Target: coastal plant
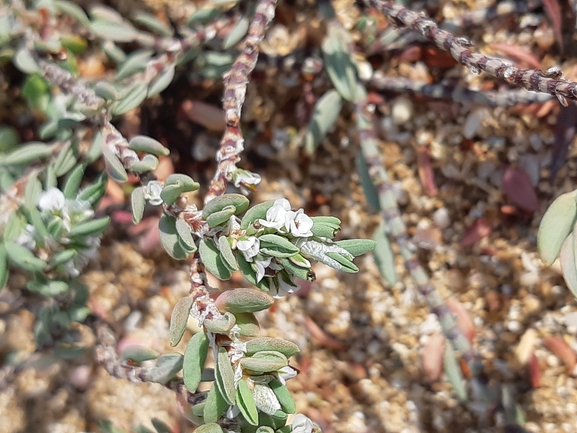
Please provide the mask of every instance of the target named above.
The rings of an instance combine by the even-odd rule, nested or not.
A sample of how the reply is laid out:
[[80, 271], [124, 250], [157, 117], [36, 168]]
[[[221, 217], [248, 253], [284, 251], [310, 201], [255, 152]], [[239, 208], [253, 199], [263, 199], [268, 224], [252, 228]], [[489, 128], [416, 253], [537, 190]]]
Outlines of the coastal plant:
[[[328, 3], [318, 5], [326, 30], [319, 52], [322, 68], [306, 71], [324, 77], [325, 89], [312, 108], [301, 142], [305, 154], [314, 154], [347, 107], [354, 112], [359, 176], [369, 203], [383, 217], [373, 239], [338, 239], [342, 221], [333, 216], [308, 215], [284, 198], [252, 204], [246, 196], [260, 184], [260, 175], [237, 166], [245, 146], [241, 110], [266, 30], [274, 19], [277, 0], [261, 0], [244, 7], [210, 5], [191, 15], [185, 23], [166, 22], [142, 11], [127, 19], [111, 8], [95, 5], [87, 11], [71, 1], [48, 0], [29, 5], [16, 1], [0, 7], [0, 57], [5, 67], [12, 64], [23, 78], [22, 96], [38, 120], [34, 134], [24, 143], [17, 129], [6, 124], [0, 128], [0, 287], [9, 286], [11, 274], [25, 275], [27, 293], [39, 299], [34, 330], [38, 348], [49, 348], [62, 357], [73, 357], [85, 351], [71, 325], [86, 321], [97, 335], [96, 358], [111, 375], [132, 381], [159, 383], [183, 396], [189, 407], [185, 414], [197, 427], [195, 433], [240, 432], [319, 432], [320, 427], [300, 413], [287, 422], [297, 407], [285, 383], [298, 373], [289, 363], [299, 352], [298, 345], [280, 338], [258, 337], [259, 323], [255, 313], [269, 309], [276, 299], [299, 291], [299, 281], [314, 281], [317, 262], [341, 272], [358, 273], [354, 258], [373, 251], [382, 277], [391, 285], [396, 283], [394, 244], [418, 290], [438, 318], [447, 340], [444, 368], [459, 400], [502, 410], [510, 426], [519, 424], [519, 410], [506, 387], [496, 390], [487, 386], [483, 363], [431, 281], [409, 237], [390, 182], [374, 128], [374, 108], [368, 97], [367, 87], [416, 92], [498, 106], [542, 101], [553, 96], [565, 107], [577, 99], [577, 83], [564, 79], [559, 67], [544, 71], [523, 69], [505, 60], [476, 53], [468, 39], [454, 35], [423, 15], [394, 2], [376, 0], [361, 2], [362, 17], [357, 24], [359, 31], [370, 34], [376, 10], [398, 27], [413, 30], [477, 74], [483, 72], [526, 90], [500, 93], [466, 91], [385, 77], [374, 71], [365, 74], [354, 58], [359, 49]], [[175, 305], [170, 322], [170, 346], [178, 346], [192, 317], [202, 329], [191, 337], [183, 353], [158, 353], [144, 346], [130, 346], [117, 354], [115, 337], [109, 325], [87, 307], [88, 291], [79, 278], [90, 259], [95, 258], [110, 218], [97, 212], [110, 180], [128, 186], [133, 224], [138, 224], [152, 208], [159, 210], [158, 229], [161, 246], [172, 259], [189, 261], [191, 291]], [[223, 81], [224, 132], [216, 158], [216, 171], [210, 184], [202, 185], [186, 173], [174, 173], [159, 181], [154, 172], [171, 149], [147, 134], [124, 137], [114, 121], [161, 94], [185, 71]], [[545, 214], [539, 235], [539, 248], [545, 262], [551, 264], [559, 254], [568, 287], [577, 294], [574, 227], [577, 216], [575, 192], [558, 197]], [[92, 48], [102, 50], [114, 73], [105, 79], [91, 80], [80, 78], [76, 59]], [[225, 282], [237, 272], [248, 284], [222, 291], [209, 287], [205, 271]], [[467, 364], [470, 379], [468, 388], [457, 360]], [[204, 207], [198, 209], [191, 198], [203, 192]], [[225, 38], [219, 41], [220, 31], [232, 27]]]

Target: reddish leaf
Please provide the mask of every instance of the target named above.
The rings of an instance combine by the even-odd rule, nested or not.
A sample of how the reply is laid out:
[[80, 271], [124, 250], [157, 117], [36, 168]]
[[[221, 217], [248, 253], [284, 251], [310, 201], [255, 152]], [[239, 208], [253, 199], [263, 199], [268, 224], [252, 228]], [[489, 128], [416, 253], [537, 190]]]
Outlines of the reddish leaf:
[[344, 350], [347, 346], [343, 343], [331, 337], [314, 322], [310, 317], [306, 316], [306, 326], [310, 334], [314, 339], [318, 340], [319, 345], [331, 349], [340, 350]]
[[435, 183], [433, 169], [432, 169], [429, 151], [427, 148], [421, 147], [417, 152], [417, 159], [419, 176], [424, 190], [427, 195], [431, 197], [435, 196], [437, 193], [437, 189]]
[[203, 126], [212, 131], [224, 131], [226, 124], [223, 110], [217, 106], [196, 100], [186, 100], [181, 104], [181, 108], [184, 113], [190, 120]]
[[448, 307], [456, 317], [457, 326], [469, 341], [472, 343], [475, 335], [475, 328], [472, 320], [469, 314], [465, 308], [457, 301], [453, 299], [449, 299], [446, 303]]
[[492, 228], [483, 218], [479, 218], [473, 225], [466, 230], [460, 243], [464, 246], [469, 246], [474, 244], [483, 238], [487, 236], [492, 232]]
[[545, 337], [543, 340], [544, 345], [551, 351], [560, 359], [564, 362], [564, 363], [568, 368], [572, 372], [577, 362], [577, 356], [575, 353], [565, 341], [565, 340], [559, 337]]
[[557, 0], [543, 0], [544, 7], [546, 12], [548, 16], [551, 21], [556, 39], [560, 47], [563, 51], [562, 23], [561, 12], [559, 4]]
[[554, 141], [551, 162], [549, 167], [550, 173], [550, 181], [554, 180], [559, 170], [565, 162], [568, 154], [568, 150], [577, 132], [577, 106], [575, 103], [571, 103], [566, 107], [562, 107], [557, 119], [557, 123], [555, 128]]
[[529, 371], [531, 382], [533, 388], [539, 388], [541, 379], [542, 373], [538, 358], [536, 357], [535, 353], [532, 353], [529, 360]]
[[449, 52], [441, 50], [435, 47], [428, 47], [423, 52], [423, 59], [424, 63], [431, 67], [446, 68], [450, 68], [456, 65], [456, 61]]
[[445, 348], [445, 337], [441, 334], [437, 333], [432, 335], [427, 343], [423, 348], [422, 355], [423, 368], [425, 376], [429, 382], [434, 382], [439, 379], [443, 371], [443, 359]]
[[413, 47], [409, 47], [401, 53], [399, 60], [403, 62], [413, 63], [421, 59], [422, 57], [422, 51], [421, 47], [417, 46], [411, 46]]
[[526, 211], [531, 212], [537, 211], [539, 204], [537, 196], [534, 188], [529, 177], [526, 172], [520, 169], [509, 166], [509, 167], [504, 170], [502, 181], [502, 188], [504, 192], [513, 203], [518, 207]]
[[497, 51], [499, 51], [512, 58], [527, 66], [537, 69], [540, 67], [540, 63], [539, 59], [529, 51], [527, 49], [517, 45], [513, 45], [502, 43], [494, 43], [489, 46]]

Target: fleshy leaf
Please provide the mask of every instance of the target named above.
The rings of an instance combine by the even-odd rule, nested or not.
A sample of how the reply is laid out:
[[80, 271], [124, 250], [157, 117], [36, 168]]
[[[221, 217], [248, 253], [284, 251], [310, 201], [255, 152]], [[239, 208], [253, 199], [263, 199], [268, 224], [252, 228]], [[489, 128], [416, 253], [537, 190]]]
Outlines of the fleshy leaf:
[[168, 205], [173, 204], [183, 193], [195, 191], [199, 189], [200, 185], [187, 175], [179, 174], [171, 174], [166, 180], [162, 191], [160, 195], [164, 202]]
[[356, 164], [357, 171], [359, 175], [359, 179], [365, 195], [367, 202], [375, 211], [379, 211], [381, 208], [379, 200], [379, 195], [378, 191], [373, 182], [369, 174], [368, 169], [364, 155], [360, 153], [355, 160]]
[[390, 285], [394, 285], [397, 281], [397, 276], [395, 266], [395, 257], [391, 247], [389, 239], [384, 229], [382, 223], [377, 229], [373, 237], [376, 242], [376, 245], [374, 255], [377, 265], [381, 274]]
[[229, 206], [235, 206], [237, 214], [244, 212], [248, 208], [249, 200], [245, 196], [238, 194], [227, 194], [220, 196], [216, 197], [206, 204], [202, 214], [203, 218], [206, 219], [212, 214], [220, 211]]
[[176, 222], [175, 217], [164, 214], [159, 218], [159, 232], [161, 243], [164, 248], [171, 257], [178, 260], [185, 260], [190, 254], [184, 250], [180, 244], [176, 228]]
[[242, 358], [240, 362], [241, 366], [245, 369], [257, 373], [262, 373], [275, 372], [288, 365], [287, 357], [281, 353], [276, 351], [260, 351], [249, 357]]
[[6, 242], [6, 253], [12, 264], [26, 270], [31, 271], [42, 271], [47, 265], [46, 261], [39, 258], [35, 257], [33, 253], [24, 247], [20, 245], [13, 242]]
[[148, 62], [152, 56], [154, 52], [151, 50], [139, 50], [130, 54], [118, 69], [116, 76], [116, 80], [120, 80], [136, 73], [144, 71], [146, 67]]
[[6, 249], [4, 243], [0, 243], [0, 292], [4, 288], [7, 283], [8, 278], [9, 274], [8, 265], [8, 259]]
[[126, 113], [132, 110], [137, 107], [146, 99], [148, 90], [147, 85], [143, 82], [137, 82], [134, 86], [133, 85], [124, 96], [119, 100], [115, 102], [112, 109], [112, 113], [115, 115], [121, 115]]
[[260, 327], [258, 321], [256, 317], [253, 313], [235, 313], [236, 320], [236, 324], [240, 329], [239, 333], [243, 336], [248, 337], [255, 337], [259, 335]]
[[202, 330], [195, 334], [189, 341], [184, 354], [183, 367], [183, 378], [185, 386], [191, 393], [195, 393], [200, 383], [209, 348], [209, 341], [205, 332]]
[[238, 313], [255, 312], [267, 309], [274, 304], [274, 298], [262, 291], [250, 288], [237, 288], [223, 292], [219, 295], [215, 302], [218, 308], [223, 311], [228, 311], [232, 313]]
[[246, 342], [246, 355], [249, 356], [253, 355], [258, 352], [265, 351], [271, 351], [271, 350], [279, 352], [289, 358], [299, 353], [300, 350], [296, 344], [292, 342], [278, 338], [266, 337], [259, 338], [255, 338]]
[[202, 261], [209, 272], [221, 280], [228, 280], [231, 276], [231, 272], [227, 266], [224, 263], [220, 252], [214, 244], [213, 240], [207, 239], [201, 239], [199, 246], [199, 251]]
[[353, 42], [347, 39], [350, 38], [343, 28], [335, 25], [329, 25], [327, 29], [327, 34], [323, 42], [322, 47], [327, 73], [336, 89], [343, 98], [350, 102], [355, 102], [357, 84], [355, 67], [351, 59], [351, 53], [346, 45]]
[[338, 92], [334, 90], [330, 90], [321, 97], [316, 103], [313, 114], [309, 122], [305, 138], [305, 149], [307, 153], [312, 154], [315, 150], [318, 144], [324, 139], [328, 132], [332, 129], [338, 118], [342, 107], [342, 99]]
[[182, 248], [190, 254], [194, 253], [197, 249], [196, 245], [192, 236], [190, 227], [186, 221], [180, 218], [176, 220], [175, 226], [179, 239], [180, 244]]
[[577, 265], [575, 251], [576, 244], [575, 241], [575, 235], [572, 231], [566, 238], [562, 246], [559, 256], [563, 276], [568, 288], [577, 299]]
[[219, 249], [221, 253], [221, 258], [224, 264], [228, 267], [231, 272], [234, 272], [239, 270], [238, 262], [237, 262], [229, 242], [226, 236], [221, 236], [219, 239]]
[[467, 401], [467, 391], [465, 385], [465, 381], [454, 351], [450, 344], [445, 344], [444, 366], [444, 370], [448, 380], [451, 384], [456, 394], [459, 401], [463, 402]]
[[231, 31], [226, 38], [223, 43], [223, 49], [227, 50], [231, 48], [237, 44], [243, 38], [247, 32], [249, 27], [249, 18], [245, 15], [240, 18], [237, 22], [235, 26]]
[[81, 164], [75, 167], [67, 176], [62, 189], [64, 196], [68, 199], [72, 199], [76, 197], [80, 188], [82, 181], [84, 177], [85, 165]]
[[236, 391], [234, 381], [234, 372], [227, 352], [225, 348], [221, 347], [218, 351], [215, 375], [216, 375], [216, 384], [220, 393], [228, 404], [233, 405], [236, 403]]
[[236, 395], [237, 403], [241, 413], [250, 425], [258, 426], [258, 412], [253, 395], [246, 380], [244, 379], [240, 379]]
[[210, 228], [216, 227], [229, 221], [230, 217], [237, 213], [236, 208], [231, 205], [226, 207], [220, 211], [211, 214], [205, 219]]
[[120, 354], [120, 361], [123, 363], [129, 360], [136, 363], [140, 363], [148, 360], [157, 359], [161, 354], [146, 346], [140, 345], [133, 345], [125, 348]]
[[287, 239], [283, 237], [273, 234], [266, 234], [259, 237], [260, 243], [260, 251], [265, 254], [275, 257], [289, 257], [298, 253], [299, 253], [299, 248], [294, 245]]
[[550, 265], [554, 262], [557, 257], [566, 238], [572, 230], [577, 218], [577, 190], [563, 194], [555, 199], [545, 213], [541, 221], [538, 232], [537, 239], [539, 253], [541, 258], [545, 264]]
[[216, 423], [220, 418], [226, 411], [228, 409], [229, 405], [220, 392], [216, 384], [214, 384], [208, 393], [206, 403], [203, 408], [203, 413], [204, 421], [208, 423]]
[[374, 240], [364, 239], [352, 239], [348, 240], [337, 241], [336, 244], [341, 247], [345, 249], [355, 257], [359, 256], [374, 250], [376, 246], [376, 242]]
[[208, 424], [204, 424], [200, 426], [193, 431], [193, 433], [226, 433], [226, 430], [225, 430], [219, 425], [215, 423], [210, 423]]
[[24, 165], [36, 160], [46, 158], [52, 155], [52, 147], [43, 143], [31, 142], [30, 143], [26, 143], [19, 146], [14, 150], [6, 155], [3, 155], [0, 161], [0, 166]]
[[252, 223], [256, 222], [260, 219], [265, 219], [267, 211], [274, 205], [275, 200], [271, 200], [256, 205], [251, 208], [246, 212], [241, 221], [241, 229], [246, 230]]
[[142, 11], [138, 11], [133, 14], [133, 19], [140, 24], [149, 30], [161, 36], [169, 37], [173, 35], [173, 30], [164, 23], [153, 15]]
[[110, 147], [106, 145], [101, 148], [103, 154], [107, 172], [110, 177], [114, 180], [120, 183], [125, 183], [128, 179], [128, 175], [122, 163], [110, 148]]
[[192, 308], [193, 301], [190, 296], [186, 296], [178, 301], [172, 312], [170, 323], [170, 345], [173, 347], [179, 344], [186, 329], [191, 308]]
[[287, 413], [292, 414], [296, 413], [296, 405], [294, 400], [290, 392], [285, 385], [283, 385], [278, 379], [272, 379], [268, 384], [276, 396], [280, 404], [282, 410]]
[[144, 187], [141, 186], [136, 188], [132, 192], [131, 196], [132, 218], [132, 223], [137, 224], [142, 220], [144, 213], [146, 202], [144, 191]]
[[111, 40], [117, 42], [132, 42], [138, 35], [138, 34], [135, 28], [128, 24], [123, 22], [114, 22], [98, 20], [91, 23], [90, 30], [96, 35], [104, 39]]
[[137, 135], [130, 140], [128, 146], [131, 149], [137, 152], [145, 152], [153, 155], [160, 156], [166, 156], [170, 153], [169, 149], [164, 146], [158, 141], [150, 137], [142, 135]]
[[178, 372], [182, 370], [183, 362], [183, 355], [176, 353], [162, 354], [157, 360], [157, 365], [149, 371], [149, 375], [148, 377], [149, 381], [164, 384], [174, 377]]
[[70, 237], [83, 236], [91, 236], [100, 235], [108, 226], [110, 222], [110, 218], [109, 216], [95, 219], [77, 224], [72, 227], [69, 233]]
[[140, 161], [135, 162], [130, 165], [131, 170], [136, 173], [143, 173], [149, 171], [154, 171], [158, 167], [159, 161], [156, 156], [150, 154], [146, 154]]
[[253, 396], [257, 408], [264, 413], [269, 415], [273, 415], [282, 408], [275, 394], [269, 386], [261, 384], [255, 383], [254, 388]]
[[175, 64], [165, 65], [166, 68], [151, 84], [148, 91], [148, 97], [151, 97], [162, 92], [170, 85], [174, 78], [175, 72]]
[[228, 312], [225, 312], [222, 317], [218, 318], [205, 319], [204, 325], [210, 332], [214, 333], [225, 334], [229, 332], [233, 328], [236, 323], [236, 319], [234, 315]]

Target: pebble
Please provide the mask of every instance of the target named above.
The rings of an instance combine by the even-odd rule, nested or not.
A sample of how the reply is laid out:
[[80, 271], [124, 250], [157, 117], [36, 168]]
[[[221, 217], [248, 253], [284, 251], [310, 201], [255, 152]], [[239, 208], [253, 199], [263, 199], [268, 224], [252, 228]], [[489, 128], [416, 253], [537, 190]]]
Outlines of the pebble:
[[485, 108], [479, 108], [474, 110], [467, 115], [463, 129], [463, 136], [467, 139], [472, 139], [476, 134], [481, 126], [483, 122], [489, 115], [489, 111]]
[[413, 102], [409, 99], [405, 97], [399, 97], [394, 101], [392, 105], [392, 109], [391, 113], [393, 121], [395, 125], [401, 125], [405, 124], [413, 117], [414, 113], [414, 109]]
[[438, 209], [433, 213], [433, 220], [435, 225], [440, 229], [444, 229], [448, 228], [451, 224], [450, 214], [447, 208], [443, 207]]

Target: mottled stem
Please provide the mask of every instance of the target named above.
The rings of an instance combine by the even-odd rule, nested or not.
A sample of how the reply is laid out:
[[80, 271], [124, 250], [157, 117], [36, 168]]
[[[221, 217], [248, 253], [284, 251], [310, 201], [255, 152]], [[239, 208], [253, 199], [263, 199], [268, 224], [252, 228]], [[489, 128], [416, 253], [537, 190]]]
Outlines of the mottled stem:
[[538, 70], [520, 68], [502, 59], [477, 53], [471, 50], [472, 43], [468, 39], [461, 37], [457, 37], [445, 30], [440, 29], [438, 25], [428, 17], [410, 10], [399, 4], [382, 0], [364, 0], [367, 4], [376, 8], [392, 20], [395, 24], [410, 28], [420, 33], [439, 48], [450, 52], [456, 61], [466, 66], [473, 72], [485, 71], [490, 75], [525, 89], [555, 95], [562, 105], [567, 106], [567, 99], [577, 100], [577, 83], [562, 78], [559, 70], [555, 68], [545, 72]]
[[444, 334], [455, 350], [467, 363], [473, 375], [478, 376], [483, 370], [483, 365], [471, 346], [468, 340], [457, 326], [455, 319], [450, 310], [431, 282], [425, 270], [418, 260], [415, 253], [417, 249], [410, 239], [396, 202], [392, 184], [385, 169], [384, 159], [377, 145], [377, 139], [373, 131], [372, 115], [368, 111], [362, 102], [356, 105], [357, 126], [362, 154], [367, 164], [368, 172], [374, 185], [378, 191], [381, 211], [388, 233], [398, 246], [406, 267], [416, 285], [419, 292], [424, 298], [432, 312], [437, 316]]
[[225, 193], [227, 182], [231, 180], [231, 176], [236, 168], [236, 163], [240, 161], [240, 154], [244, 148], [244, 140], [240, 126], [240, 119], [242, 107], [244, 103], [249, 77], [257, 62], [259, 53], [259, 46], [263, 39], [266, 30], [274, 18], [277, 0], [260, 0], [258, 4], [245, 41], [245, 46], [243, 51], [234, 62], [230, 70], [224, 77], [223, 108], [225, 112], [226, 128], [216, 157], [218, 166], [205, 199], [205, 203]]
[[518, 89], [491, 91], [478, 91], [472, 90], [456, 85], [439, 83], [431, 84], [424, 82], [402, 77], [387, 77], [381, 71], [376, 71], [367, 84], [375, 87], [380, 90], [404, 93], [410, 92], [437, 99], [448, 99], [460, 103], [466, 102], [487, 105], [493, 107], [509, 107], [521, 104], [543, 103], [552, 99], [552, 96], [548, 94], [528, 91], [524, 89]]
[[207, 319], [218, 319], [222, 317], [222, 314], [215, 305], [214, 302], [210, 296], [213, 291], [208, 284], [204, 266], [200, 259], [200, 255], [197, 251], [194, 255], [190, 265], [190, 283], [191, 281], [190, 295], [193, 301], [193, 305], [190, 314], [192, 317], [198, 320], [200, 325]]
[[[92, 317], [93, 327], [96, 333], [97, 340], [96, 351], [96, 359], [98, 363], [102, 365], [111, 376], [137, 383], [142, 382], [152, 382], [150, 375], [152, 369], [143, 367], [133, 366], [122, 363], [117, 352], [116, 345], [116, 339], [113, 331], [107, 323], [97, 317]], [[182, 379], [174, 379], [162, 385], [171, 390], [184, 396], [189, 404], [193, 405], [203, 401], [205, 397], [203, 393], [192, 393], [187, 390]]]

